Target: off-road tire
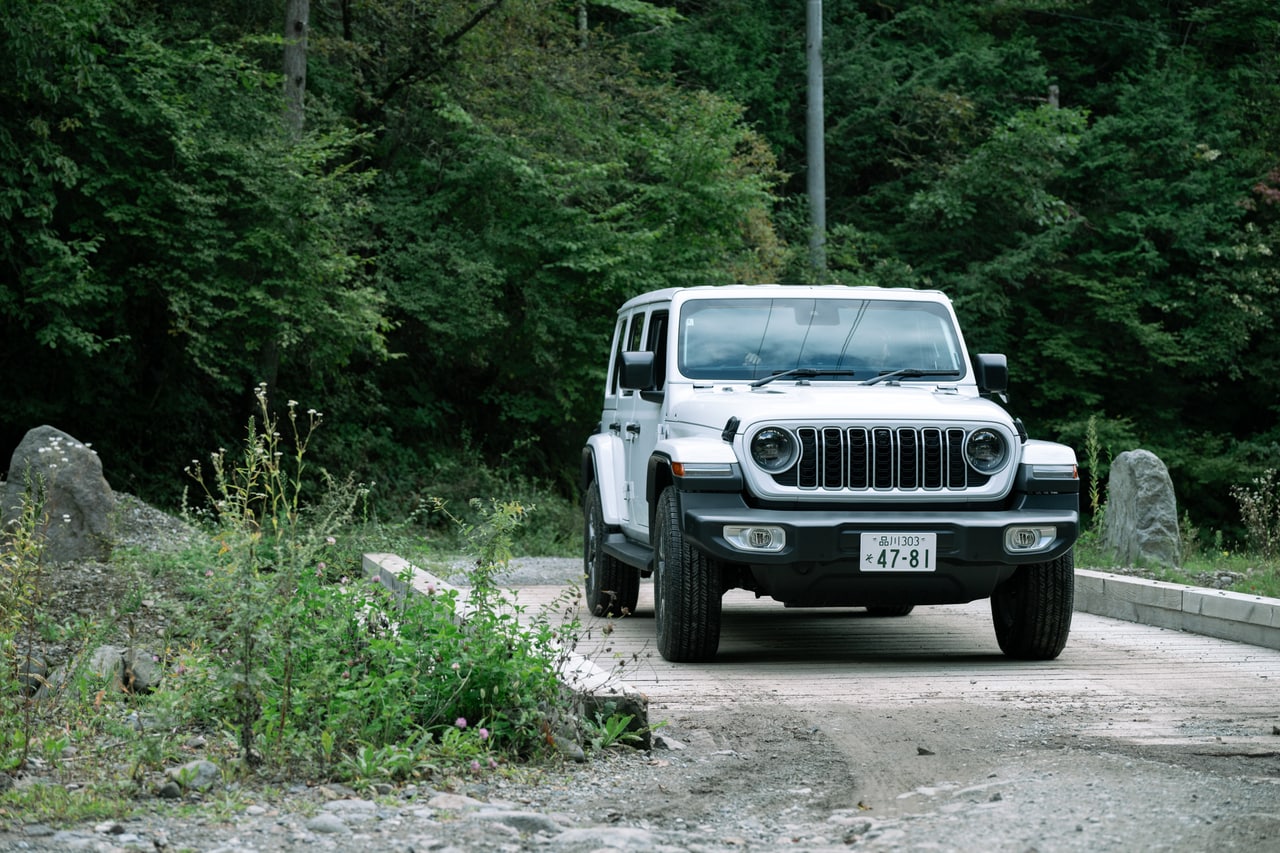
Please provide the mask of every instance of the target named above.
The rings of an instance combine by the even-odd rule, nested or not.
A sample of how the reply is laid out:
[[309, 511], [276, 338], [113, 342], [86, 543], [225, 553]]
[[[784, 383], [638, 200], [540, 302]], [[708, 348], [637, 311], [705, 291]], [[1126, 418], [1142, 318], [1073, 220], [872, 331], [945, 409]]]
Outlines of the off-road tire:
[[590, 612], [598, 616], [624, 616], [634, 612], [639, 596], [640, 575], [638, 570], [604, 553], [603, 547], [608, 533], [604, 520], [598, 482], [593, 482], [586, 492], [583, 505], [584, 521], [583, 550], [586, 602]]
[[654, 584], [655, 618], [658, 650], [664, 659], [673, 662], [701, 662], [713, 659], [719, 645], [723, 588], [721, 582], [719, 565], [685, 540], [682, 534], [678, 491], [669, 486], [661, 494], [657, 503], [653, 535], [655, 553]]
[[875, 617], [903, 617], [909, 615], [914, 609], [914, 605], [897, 605], [895, 606], [868, 606], [866, 609], [869, 615]]
[[1074, 562], [1072, 550], [1054, 560], [1020, 567], [1012, 577], [997, 587], [991, 598], [991, 607], [996, 636], [1000, 648], [1008, 657], [1025, 660], [1053, 660], [1063, 651], [1069, 635], [1074, 605]]

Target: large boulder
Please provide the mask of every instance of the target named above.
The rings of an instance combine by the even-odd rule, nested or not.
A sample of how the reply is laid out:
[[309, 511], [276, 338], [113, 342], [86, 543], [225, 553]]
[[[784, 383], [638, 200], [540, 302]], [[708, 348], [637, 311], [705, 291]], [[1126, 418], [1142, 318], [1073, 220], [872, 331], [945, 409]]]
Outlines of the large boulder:
[[1120, 454], [1113, 460], [1110, 471], [1104, 526], [1104, 545], [1121, 565], [1174, 567], [1180, 563], [1181, 547], [1177, 507], [1172, 482], [1165, 464], [1154, 454], [1145, 450], [1132, 450]]
[[5, 487], [0, 493], [0, 527], [7, 527], [21, 519], [25, 495], [37, 501], [41, 513], [37, 531], [42, 540], [42, 560], [51, 564], [85, 560], [106, 561], [111, 553], [113, 517], [116, 509], [116, 498], [104, 476], [100, 458], [90, 447], [61, 431], [49, 426], [42, 426], [28, 431], [12, 455]]

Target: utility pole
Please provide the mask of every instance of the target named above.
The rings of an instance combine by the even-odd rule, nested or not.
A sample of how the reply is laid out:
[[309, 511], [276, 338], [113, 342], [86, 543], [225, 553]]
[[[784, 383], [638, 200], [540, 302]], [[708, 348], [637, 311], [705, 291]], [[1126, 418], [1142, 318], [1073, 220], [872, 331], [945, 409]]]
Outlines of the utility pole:
[[807, 188], [809, 199], [811, 233], [810, 238], [810, 261], [820, 283], [826, 279], [826, 257], [825, 252], [826, 232], [824, 119], [824, 105], [822, 51], [822, 0], [807, 0], [806, 47], [808, 70], [807, 99]]

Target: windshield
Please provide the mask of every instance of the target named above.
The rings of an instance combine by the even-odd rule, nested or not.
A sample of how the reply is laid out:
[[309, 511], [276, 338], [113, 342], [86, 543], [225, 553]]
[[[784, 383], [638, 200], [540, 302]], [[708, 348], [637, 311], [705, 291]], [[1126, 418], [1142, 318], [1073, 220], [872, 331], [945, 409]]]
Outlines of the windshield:
[[678, 364], [681, 374], [693, 380], [754, 380], [793, 370], [839, 372], [810, 374], [823, 379], [871, 378], [887, 371], [914, 370], [927, 374], [961, 375], [964, 362], [949, 313], [940, 305], [928, 302], [834, 298], [746, 298], [727, 300], [691, 300], [684, 305], [680, 315]]

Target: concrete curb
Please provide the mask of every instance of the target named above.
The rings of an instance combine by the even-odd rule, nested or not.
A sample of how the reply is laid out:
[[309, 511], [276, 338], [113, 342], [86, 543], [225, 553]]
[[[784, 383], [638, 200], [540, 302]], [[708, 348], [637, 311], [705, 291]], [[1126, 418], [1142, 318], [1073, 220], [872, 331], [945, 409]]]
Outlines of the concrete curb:
[[1227, 591], [1193, 587], [1087, 570], [1076, 570], [1075, 610], [1148, 625], [1183, 631], [1280, 650], [1280, 599], [1276, 599]]
[[[615, 713], [633, 716], [629, 728], [638, 734], [647, 749], [650, 732], [647, 695], [602, 669], [589, 659], [572, 651], [562, 651], [559, 675], [563, 683], [581, 701], [584, 712], [593, 718], [597, 714], [606, 718]], [[401, 596], [454, 593], [457, 603], [456, 618], [464, 622], [474, 609], [469, 601], [469, 589], [454, 586], [393, 554], [363, 554], [363, 570], [366, 577], [377, 577], [384, 586]]]

